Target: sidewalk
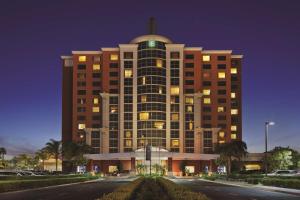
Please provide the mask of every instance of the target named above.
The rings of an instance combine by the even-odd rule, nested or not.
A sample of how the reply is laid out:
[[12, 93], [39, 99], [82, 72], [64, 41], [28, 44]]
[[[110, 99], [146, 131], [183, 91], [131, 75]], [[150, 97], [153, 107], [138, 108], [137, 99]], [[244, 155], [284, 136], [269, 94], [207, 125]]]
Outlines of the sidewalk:
[[208, 182], [218, 183], [226, 185], [236, 186], [241, 187], [248, 187], [257, 188], [261, 189], [274, 191], [287, 193], [296, 195], [300, 195], [300, 190], [296, 189], [285, 188], [272, 186], [266, 186], [259, 184], [255, 185], [246, 183], [247, 182], [230, 181], [222, 180], [218, 180], [212, 181], [204, 179], [198, 179], [200, 180]]

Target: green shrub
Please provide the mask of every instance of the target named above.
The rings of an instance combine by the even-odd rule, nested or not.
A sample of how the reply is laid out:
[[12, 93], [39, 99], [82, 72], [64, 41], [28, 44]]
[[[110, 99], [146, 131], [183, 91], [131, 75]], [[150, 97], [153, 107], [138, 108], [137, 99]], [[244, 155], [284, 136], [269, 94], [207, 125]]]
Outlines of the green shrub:
[[105, 193], [104, 196], [99, 200], [129, 200], [132, 196], [135, 191], [140, 185], [144, 180], [144, 178], [140, 178], [130, 183], [120, 187], [116, 190], [113, 192], [106, 195]]
[[157, 179], [151, 178], [146, 178], [137, 189], [134, 194], [134, 196], [130, 199], [139, 200], [154, 200], [158, 199], [163, 200], [169, 200], [169, 199], [168, 195], [164, 192], [163, 188], [157, 183]]
[[288, 179], [272, 178], [265, 178], [261, 180], [261, 183], [264, 185], [270, 186], [274, 186], [288, 188], [300, 189], [300, 180], [298, 179]]
[[252, 184], [256, 184], [261, 183], [259, 182], [263, 179], [261, 178], [247, 178], [246, 181], [247, 183]]
[[49, 186], [56, 185], [65, 184], [70, 183], [81, 182], [97, 178], [98, 177], [86, 177], [82, 176], [80, 177], [75, 177], [59, 178], [41, 179], [21, 180], [8, 180], [0, 181], [0, 192], [4, 192], [17, 190], [33, 188]]
[[178, 185], [173, 182], [163, 178], [157, 178], [158, 182], [164, 189], [170, 198], [170, 199], [175, 200], [208, 200], [208, 198], [204, 195], [203, 194], [190, 191], [189, 189], [183, 186]]

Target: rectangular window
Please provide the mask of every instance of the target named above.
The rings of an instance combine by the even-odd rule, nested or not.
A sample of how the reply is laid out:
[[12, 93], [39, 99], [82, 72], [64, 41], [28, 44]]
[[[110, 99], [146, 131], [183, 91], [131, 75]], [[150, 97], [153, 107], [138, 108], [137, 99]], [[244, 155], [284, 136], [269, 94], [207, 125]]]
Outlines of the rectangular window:
[[125, 140], [125, 147], [132, 147], [132, 140]]
[[78, 67], [78, 70], [85, 70], [86, 69], [86, 65], [84, 64], [80, 64], [76, 67]]
[[218, 64], [217, 67], [218, 65], [218, 69], [226, 69], [226, 64]]
[[163, 61], [160, 59], [156, 59], [156, 66], [160, 68], [163, 67]]
[[194, 80], [185, 80], [185, 84], [188, 85], [194, 85]]
[[118, 54], [110, 54], [110, 60], [112, 61], [116, 61], [120, 58], [118, 58]]
[[175, 86], [171, 86], [171, 93], [170, 91], [171, 95], [179, 95], [179, 90], [180, 92], [179, 87]]
[[185, 68], [194, 68], [194, 63], [185, 63]]
[[218, 78], [225, 78], [225, 72], [218, 72]]
[[217, 108], [217, 112], [225, 112], [225, 108], [221, 106], [220, 108], [220, 106]]
[[211, 82], [209, 81], [203, 81], [202, 84], [204, 86], [211, 86]]
[[86, 62], [86, 56], [79, 56], [78, 59], [79, 62]]
[[185, 103], [188, 104], [193, 104], [194, 102], [194, 98], [192, 97], [185, 97]]
[[148, 120], [149, 118], [149, 113], [147, 112], [143, 112], [139, 113], [139, 116], [140, 120]]
[[141, 102], [145, 103], [146, 101], [147, 103], [147, 96], [146, 95], [142, 95], [141, 98]]
[[124, 52], [124, 59], [133, 59], [133, 52]]
[[232, 92], [231, 94], [231, 98], [236, 98], [236, 93]]
[[237, 131], [237, 126], [236, 125], [232, 125], [231, 127], [231, 131]]
[[177, 139], [173, 139], [171, 142], [172, 147], [179, 147], [179, 140]]
[[186, 54], [185, 57], [185, 59], [194, 59], [194, 55], [192, 54]]
[[231, 114], [233, 115], [237, 115], [238, 113], [238, 109], [231, 109]]
[[194, 76], [194, 72], [193, 71], [189, 72], [191, 71], [187, 71], [186, 73], [185, 71], [185, 76], [188, 77], [193, 77]]
[[211, 99], [209, 98], [204, 98], [203, 101], [204, 104], [211, 104]]
[[100, 70], [100, 64], [93, 64], [93, 70], [95, 71]]
[[231, 135], [231, 139], [237, 139], [237, 135], [233, 133]]
[[158, 129], [163, 129], [164, 127], [164, 122], [154, 122], [154, 127]]
[[97, 98], [93, 98], [93, 102], [94, 104], [98, 104], [99, 103], [99, 99]]
[[170, 54], [171, 59], [179, 59], [180, 57], [180, 53], [178, 52], [171, 52], [171, 56]]
[[231, 68], [231, 74], [237, 74], [237, 68]]
[[203, 64], [202, 67], [204, 69], [208, 69], [206, 70], [211, 69], [211, 64]]
[[85, 95], [86, 93], [86, 91], [84, 90], [78, 90], [77, 93], [79, 95]]
[[226, 56], [219, 56], [217, 57], [218, 61], [225, 61], [226, 60]]
[[125, 78], [131, 78], [132, 76], [132, 69], [126, 69], [124, 70], [125, 76], [124, 74]]
[[96, 113], [100, 111], [99, 107], [93, 107], [92, 110], [95, 114]]
[[176, 121], [180, 120], [179, 119], [179, 114], [177, 113], [172, 113], [171, 116], [171, 120]]
[[203, 61], [208, 62], [210, 61], [210, 55], [203, 55], [202, 57]]
[[219, 133], [219, 137], [222, 138], [226, 137], [225, 136], [225, 132], [224, 131], [220, 131]]
[[118, 77], [118, 72], [110, 72], [110, 76], [113, 77]]
[[86, 125], [84, 124], [80, 124], [82, 123], [78, 124], [78, 129], [80, 130], [85, 129]]
[[211, 94], [211, 90], [209, 89], [203, 89], [203, 95], [210, 95]]

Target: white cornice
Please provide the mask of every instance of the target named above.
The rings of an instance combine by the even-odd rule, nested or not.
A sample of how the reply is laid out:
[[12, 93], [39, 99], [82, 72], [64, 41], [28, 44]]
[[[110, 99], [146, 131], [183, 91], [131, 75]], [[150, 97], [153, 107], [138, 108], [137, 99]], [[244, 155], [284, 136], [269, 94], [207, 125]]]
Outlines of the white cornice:
[[70, 56], [61, 56], [61, 59], [72, 59], [74, 57]]
[[231, 54], [232, 52], [232, 50], [205, 50], [201, 52], [204, 54]]
[[72, 51], [72, 54], [100, 54], [103, 52], [99, 51]]
[[117, 47], [104, 47], [106, 48], [101, 48], [102, 51], [119, 51], [119, 48]]
[[231, 55], [231, 58], [241, 58], [239, 59], [243, 58], [243, 55]]
[[184, 50], [189, 51], [202, 51], [203, 48], [201, 47], [185, 47]]
[[138, 44], [119, 44], [119, 48], [137, 48], [138, 46]]
[[184, 48], [185, 44], [165, 44], [166, 47], [169, 48], [167, 47], [172, 48]]

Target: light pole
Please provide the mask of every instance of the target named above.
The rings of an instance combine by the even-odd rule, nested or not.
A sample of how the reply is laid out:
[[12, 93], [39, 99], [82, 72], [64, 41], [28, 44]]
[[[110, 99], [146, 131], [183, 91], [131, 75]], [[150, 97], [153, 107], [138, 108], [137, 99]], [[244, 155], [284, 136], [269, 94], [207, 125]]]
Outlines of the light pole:
[[266, 121], [268, 122], [265, 122], [265, 175], [267, 176], [268, 165], [267, 161], [268, 145], [268, 136], [269, 126], [275, 125], [275, 122], [270, 121]]

